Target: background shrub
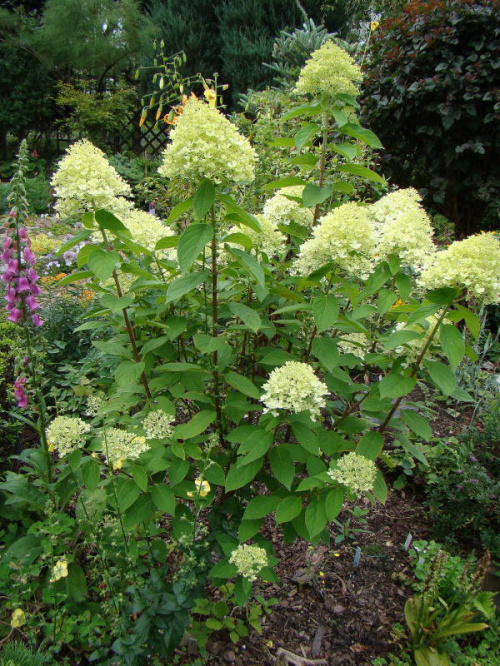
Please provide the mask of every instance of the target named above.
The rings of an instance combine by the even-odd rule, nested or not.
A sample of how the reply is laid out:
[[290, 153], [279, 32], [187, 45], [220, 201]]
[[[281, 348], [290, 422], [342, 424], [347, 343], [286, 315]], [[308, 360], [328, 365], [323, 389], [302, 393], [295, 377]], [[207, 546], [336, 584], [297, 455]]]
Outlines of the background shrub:
[[386, 20], [375, 33], [365, 64], [366, 74], [364, 90], [363, 113], [366, 124], [377, 133], [386, 149], [382, 156], [385, 173], [392, 173], [393, 181], [403, 188], [412, 185], [427, 192], [427, 203], [454, 221], [457, 235], [462, 236], [486, 227], [492, 228], [499, 221], [500, 167], [495, 155], [500, 147], [500, 132], [497, 120], [500, 109], [500, 89], [498, 85], [500, 30], [500, 3], [496, 0], [412, 0], [399, 18]]

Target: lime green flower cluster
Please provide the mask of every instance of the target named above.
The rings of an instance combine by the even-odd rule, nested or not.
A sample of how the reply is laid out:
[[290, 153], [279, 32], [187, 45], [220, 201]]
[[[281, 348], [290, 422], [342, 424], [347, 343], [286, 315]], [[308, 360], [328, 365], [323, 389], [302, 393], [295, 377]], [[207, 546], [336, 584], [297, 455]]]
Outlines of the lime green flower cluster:
[[287, 195], [294, 197], [302, 197], [304, 186], [293, 186], [278, 191], [269, 199], [265, 203], [263, 209], [264, 216], [268, 218], [275, 226], [290, 224], [292, 221], [308, 228], [312, 227], [313, 218], [313, 214], [311, 210], [307, 208], [301, 207], [297, 201], [290, 199]]
[[341, 352], [345, 354], [352, 354], [363, 360], [364, 360], [366, 354], [369, 350], [369, 341], [366, 335], [360, 332], [346, 333], [338, 340], [338, 347]]
[[38, 256], [57, 251], [62, 244], [62, 241], [54, 238], [48, 235], [43, 233], [31, 235], [31, 248], [37, 257]]
[[[158, 241], [165, 237], [174, 235], [173, 231], [162, 223], [157, 217], [153, 216], [146, 212], [130, 207], [129, 211], [123, 217], [122, 221], [131, 233], [133, 240], [150, 251], [154, 251]], [[159, 251], [160, 256], [173, 260], [176, 260], [176, 248]]]
[[498, 236], [493, 232], [484, 232], [461, 241], [455, 241], [445, 250], [438, 252], [429, 259], [419, 279], [419, 284], [425, 288], [429, 289], [445, 287], [465, 288], [468, 299], [474, 299], [485, 304], [494, 304], [500, 302], [500, 242]]
[[333, 97], [339, 94], [344, 94], [355, 96], [359, 94], [359, 84], [363, 78], [361, 70], [348, 53], [331, 41], [327, 42], [312, 54], [301, 71], [295, 88], [295, 92], [302, 95], [309, 94], [315, 95], [322, 94]]
[[103, 446], [107, 463], [112, 465], [113, 469], [121, 469], [124, 460], [134, 460], [150, 448], [145, 436], [138, 436], [132, 433], [116, 428], [110, 428], [105, 431]]
[[[261, 214], [254, 215], [259, 221], [261, 228], [260, 232], [245, 227], [244, 234], [249, 237], [252, 242], [252, 247], [255, 252], [267, 254], [268, 259], [285, 250], [286, 244], [286, 238], [277, 228], [276, 224], [266, 216]], [[241, 232], [241, 228], [233, 227], [228, 230], [228, 233], [236, 233]], [[243, 247], [236, 243], [230, 242], [228, 244], [235, 247]]]
[[47, 429], [47, 433], [48, 447], [50, 451], [56, 451], [61, 458], [79, 448], [84, 440], [84, 435], [90, 431], [90, 426], [78, 417], [57, 416], [49, 425]]
[[98, 393], [87, 396], [86, 405], [87, 408], [85, 412], [87, 416], [94, 417], [98, 415], [100, 409], [105, 403], [105, 399], [103, 394]]
[[173, 426], [171, 425], [175, 419], [174, 417], [166, 413], [162, 410], [156, 410], [148, 413], [143, 421], [143, 425], [147, 439], [160, 439], [171, 438], [173, 435]]
[[435, 252], [435, 247], [432, 239], [433, 235], [433, 229], [430, 219], [420, 204], [421, 198], [417, 191], [411, 188], [391, 192], [370, 206], [370, 213], [375, 224], [375, 229], [378, 239], [377, 246], [375, 252], [377, 259], [382, 260], [393, 254], [399, 256], [403, 263], [418, 271], [429, 256]]
[[197, 184], [202, 178], [207, 178], [216, 183], [247, 183], [253, 181], [255, 174], [256, 153], [246, 138], [239, 134], [236, 127], [231, 123], [216, 109], [198, 99], [190, 99], [185, 105], [175, 127], [171, 132], [171, 143], [163, 153], [163, 163], [157, 172], [171, 179], [178, 178]]
[[256, 579], [260, 571], [269, 564], [267, 553], [264, 548], [246, 544], [241, 544], [233, 551], [228, 562], [236, 565], [239, 574], [248, 580], [252, 582]]
[[[119, 211], [114, 212], [117, 207], [117, 197], [131, 195], [130, 186], [125, 182], [108, 162], [103, 152], [87, 140], [83, 139], [71, 145], [68, 149], [51, 181], [57, 200], [56, 207], [61, 217], [79, 215], [87, 211], [104, 208], [118, 215]], [[121, 202], [126, 203], [122, 198]]]
[[374, 267], [372, 257], [375, 251], [376, 238], [373, 224], [371, 220], [368, 207], [352, 202], [340, 206], [320, 219], [318, 226], [314, 228], [312, 237], [301, 246], [299, 254], [294, 263], [293, 270], [296, 274], [307, 275], [327, 264], [333, 262], [348, 274], [366, 279]]
[[267, 382], [262, 387], [265, 392], [261, 398], [265, 406], [264, 413], [270, 412], [277, 416], [276, 409], [282, 409], [296, 413], [308, 410], [313, 421], [320, 415], [320, 409], [325, 406], [324, 395], [328, 394], [328, 387], [318, 379], [310, 366], [304, 363], [293, 361], [289, 361], [282, 366], [272, 371]]
[[343, 456], [328, 472], [328, 474], [332, 480], [343, 485], [356, 494], [373, 490], [374, 485], [377, 473], [377, 468], [374, 462], [353, 452]]

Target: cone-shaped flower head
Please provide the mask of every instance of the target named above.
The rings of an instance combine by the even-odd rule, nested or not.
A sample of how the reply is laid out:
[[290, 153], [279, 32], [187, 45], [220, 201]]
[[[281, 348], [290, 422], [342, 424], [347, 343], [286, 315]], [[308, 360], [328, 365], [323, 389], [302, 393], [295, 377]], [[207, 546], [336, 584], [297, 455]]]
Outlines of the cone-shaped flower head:
[[474, 298], [485, 304], [500, 303], [500, 239], [494, 232], [484, 232], [461, 241], [455, 241], [446, 249], [433, 255], [429, 260], [419, 280], [419, 284], [428, 289], [444, 287], [451, 287], [466, 288], [467, 298]]
[[370, 491], [373, 489], [377, 473], [377, 468], [374, 462], [353, 452], [344, 455], [328, 473], [332, 480], [344, 485], [350, 490], [356, 494]]
[[360, 93], [358, 85], [362, 80], [362, 72], [348, 53], [331, 41], [327, 41], [324, 45], [314, 52], [301, 70], [295, 89], [298, 94], [311, 94], [316, 96], [322, 94], [333, 97], [339, 94], [344, 94], [356, 96]]
[[85, 441], [85, 436], [90, 430], [90, 426], [77, 417], [57, 416], [50, 424], [47, 429], [47, 437], [49, 445], [49, 450], [55, 450], [62, 457], [81, 447]]
[[195, 184], [206, 177], [216, 183], [247, 183], [253, 181], [255, 174], [256, 154], [247, 139], [238, 133], [237, 128], [215, 108], [200, 100], [190, 99], [184, 107], [183, 112], [171, 133], [171, 142], [163, 153], [163, 163], [157, 172], [171, 179], [180, 178]]
[[[260, 214], [255, 215], [259, 221], [261, 228], [260, 232], [249, 228], [242, 230], [236, 227], [232, 227], [228, 230], [228, 234], [243, 232], [252, 242], [252, 247], [253, 251], [266, 254], [268, 258], [272, 258], [274, 255], [279, 254], [286, 249], [286, 237], [282, 234], [274, 223], [266, 216]], [[227, 244], [241, 249], [242, 246], [231, 241]]]
[[265, 406], [264, 412], [270, 412], [277, 414], [276, 409], [283, 409], [295, 413], [303, 411], [309, 411], [313, 421], [320, 413], [320, 409], [326, 405], [324, 397], [328, 392], [327, 386], [318, 379], [309, 365], [300, 362], [290, 361], [275, 370], [270, 374], [268, 381], [262, 387], [265, 392], [261, 399]]
[[51, 183], [54, 188], [57, 201], [56, 208], [61, 216], [80, 215], [87, 211], [104, 208], [116, 214], [116, 197], [131, 195], [130, 186], [121, 178], [117, 172], [108, 162], [103, 152], [87, 140], [83, 139], [70, 146], [60, 163]]
[[287, 225], [293, 222], [310, 228], [313, 221], [313, 214], [311, 210], [300, 206], [300, 203], [288, 197], [287, 195], [294, 197], [302, 197], [304, 186], [294, 186], [280, 190], [264, 203], [263, 214], [276, 226], [283, 224]]
[[264, 548], [247, 544], [240, 544], [232, 553], [230, 557], [229, 562], [236, 565], [239, 574], [248, 580], [254, 582], [261, 569], [269, 565], [267, 554]]
[[433, 229], [430, 219], [420, 204], [421, 198], [417, 191], [411, 188], [390, 192], [369, 208], [375, 224], [378, 241], [375, 252], [378, 259], [385, 259], [391, 254], [398, 255], [403, 262], [418, 271], [429, 256], [435, 252], [435, 247], [432, 240], [433, 234]]
[[313, 231], [313, 237], [304, 243], [294, 264], [293, 269], [296, 274], [307, 275], [327, 264], [333, 262], [350, 275], [367, 277], [373, 268], [372, 256], [375, 250], [376, 237], [374, 227], [369, 215], [368, 209], [355, 203], [347, 203], [335, 209], [320, 219], [319, 224]]

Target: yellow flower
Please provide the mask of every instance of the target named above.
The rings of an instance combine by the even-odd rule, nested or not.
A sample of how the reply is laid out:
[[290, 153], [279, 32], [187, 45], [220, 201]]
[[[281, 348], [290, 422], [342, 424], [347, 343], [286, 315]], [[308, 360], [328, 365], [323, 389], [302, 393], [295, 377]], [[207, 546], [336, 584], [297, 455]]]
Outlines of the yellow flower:
[[195, 485], [197, 489], [198, 493], [200, 497], [206, 497], [209, 493], [211, 489], [210, 485], [207, 481], [202, 479], [199, 476], [195, 481]]
[[112, 466], [113, 470], [117, 470], [122, 469], [123, 465], [123, 458], [122, 460], [121, 458], [114, 461]]
[[68, 564], [67, 559], [63, 558], [58, 560], [54, 566], [52, 570], [52, 575], [48, 582], [52, 583], [57, 581], [68, 576]]
[[52, 442], [48, 441], [47, 443], [47, 447], [49, 452], [53, 452], [54, 450], [54, 444]]
[[24, 625], [26, 621], [25, 613], [22, 609], [18, 608], [13, 611], [11, 618], [11, 623], [10, 623], [12, 628], [18, 628]]
[[372, 32], [376, 30], [379, 26], [380, 25], [378, 21], [375, 20], [371, 22], [370, 27]]
[[216, 104], [217, 96], [215, 91], [209, 88], [208, 88], [204, 90], [204, 95], [209, 104], [210, 108], [216, 108]]

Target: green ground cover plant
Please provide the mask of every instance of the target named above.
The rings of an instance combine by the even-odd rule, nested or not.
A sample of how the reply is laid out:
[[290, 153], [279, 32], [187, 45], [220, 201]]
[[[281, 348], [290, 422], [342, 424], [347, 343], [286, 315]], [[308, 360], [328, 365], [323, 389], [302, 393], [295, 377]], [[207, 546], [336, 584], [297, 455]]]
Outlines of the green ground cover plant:
[[431, 426], [411, 394], [420, 383], [458, 401], [471, 399], [453, 374], [465, 355], [476, 358], [471, 344], [480, 332], [479, 305], [497, 302], [500, 250], [495, 234], [485, 233], [437, 250], [432, 240], [432, 225], [415, 190], [393, 190], [373, 204], [345, 200], [357, 190], [343, 175], [387, 186], [382, 176], [360, 162], [363, 145], [379, 149], [379, 138], [359, 124], [356, 111], [361, 72], [347, 53], [329, 41], [307, 61], [295, 86], [296, 104], [281, 121], [299, 120], [274, 139], [276, 147], [290, 150], [284, 168], [296, 167], [265, 184], [266, 201], [250, 212], [241, 205], [245, 189], [253, 184], [258, 158], [254, 147], [216, 107], [220, 92], [205, 85], [203, 95], [182, 102], [158, 174], [187, 193], [163, 221], [135, 207], [130, 186], [95, 146], [84, 140], [71, 145], [51, 180], [60, 217], [81, 219], [82, 228], [58, 250], [61, 255], [77, 247], [77, 270], [58, 281], [61, 287], [85, 281], [95, 295], [75, 332], [91, 334], [94, 374], [88, 378], [82, 363], [84, 405], [54, 401], [43, 386], [43, 360], [35, 351], [45, 324], [35, 258], [26, 228], [25, 143], [12, 182], [2, 259], [8, 318], [24, 334], [27, 353], [16, 372], [13, 416], [38, 434], [39, 444], [22, 450], [0, 484], [3, 555], [0, 578], [6, 599], [4, 624], [60, 664], [86, 659], [102, 664], [167, 663], [185, 635], [194, 639], [202, 652], [211, 633], [225, 629], [234, 643], [259, 627], [273, 603], [256, 588], [276, 580], [276, 551], [264, 528], [270, 519], [288, 544], [300, 537], [313, 545], [330, 542], [329, 523], [335, 521], [346, 501], [364, 497], [373, 505], [386, 500], [388, 490], [380, 460], [385, 445], [395, 440], [409, 455], [420, 457], [419, 442], [431, 440]]

